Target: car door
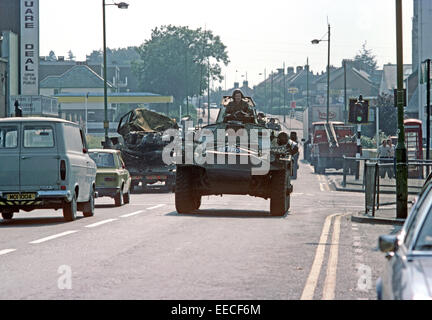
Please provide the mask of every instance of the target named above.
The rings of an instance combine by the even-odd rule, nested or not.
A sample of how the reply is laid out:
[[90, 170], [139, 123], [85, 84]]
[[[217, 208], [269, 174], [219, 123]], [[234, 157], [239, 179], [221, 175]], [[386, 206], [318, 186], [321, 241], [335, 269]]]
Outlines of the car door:
[[24, 122], [22, 125], [22, 145], [19, 159], [20, 175], [19, 175], [21, 191], [28, 191], [49, 190], [57, 187], [59, 179], [59, 166], [60, 158], [58, 152], [58, 144], [56, 140], [56, 128], [53, 122]]
[[124, 188], [123, 192], [125, 193], [130, 189], [131, 179], [129, 171], [127, 170], [124, 162], [121, 156], [121, 154], [122, 153], [118, 152], [116, 154], [117, 161], [115, 161], [119, 164], [119, 168], [121, 175], [122, 179], [124, 182]]
[[21, 125], [18, 123], [0, 123], [0, 191], [19, 191], [20, 185], [19, 169], [20, 163], [19, 159], [20, 155], [20, 132]]

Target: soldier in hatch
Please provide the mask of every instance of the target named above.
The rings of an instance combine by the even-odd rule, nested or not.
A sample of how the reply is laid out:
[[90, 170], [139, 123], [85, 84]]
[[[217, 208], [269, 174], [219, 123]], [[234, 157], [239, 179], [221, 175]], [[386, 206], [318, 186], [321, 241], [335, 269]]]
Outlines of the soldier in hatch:
[[241, 90], [237, 89], [233, 91], [232, 96], [233, 101], [230, 101], [226, 107], [226, 114], [231, 116], [232, 117], [239, 119], [246, 117], [253, 115], [252, 114], [251, 110], [248, 104], [244, 99], [245, 98]]

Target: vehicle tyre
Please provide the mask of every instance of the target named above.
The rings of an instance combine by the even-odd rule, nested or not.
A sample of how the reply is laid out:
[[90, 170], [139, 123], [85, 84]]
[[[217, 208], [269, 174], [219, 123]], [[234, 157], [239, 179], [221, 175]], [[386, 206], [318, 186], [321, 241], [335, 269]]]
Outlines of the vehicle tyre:
[[195, 210], [199, 208], [201, 204], [201, 196], [197, 196], [193, 194], [192, 174], [192, 170], [189, 168], [178, 168], [176, 174], [175, 200], [176, 209], [178, 213], [183, 214], [190, 213]]
[[94, 190], [93, 188], [90, 194], [90, 197], [88, 202], [84, 203], [83, 209], [83, 213], [84, 217], [90, 217], [94, 216], [95, 206], [95, 195]]
[[286, 170], [272, 171], [271, 183], [270, 206], [270, 214], [273, 216], [284, 216], [288, 210], [290, 205], [290, 194], [287, 195], [287, 177]]
[[77, 209], [77, 202], [76, 195], [74, 192], [71, 202], [66, 202], [64, 206], [63, 207], [63, 215], [65, 220], [68, 221], [73, 221], [76, 219]]
[[130, 190], [128, 190], [127, 193], [126, 192], [123, 196], [123, 200], [124, 204], [129, 204], [130, 202]]
[[5, 220], [11, 220], [13, 217], [14, 213], [12, 212], [2, 212], [1, 215], [2, 213], [2, 218]]
[[123, 205], [123, 191], [122, 193], [123, 186], [119, 191], [114, 198], [115, 202], [115, 206], [117, 206], [118, 207]]

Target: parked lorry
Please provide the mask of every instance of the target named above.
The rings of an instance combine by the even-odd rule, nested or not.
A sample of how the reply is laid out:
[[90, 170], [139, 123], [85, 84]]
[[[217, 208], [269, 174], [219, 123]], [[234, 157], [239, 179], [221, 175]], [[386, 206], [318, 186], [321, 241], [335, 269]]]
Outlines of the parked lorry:
[[[312, 135], [311, 144], [310, 163], [313, 165], [315, 173], [324, 174], [326, 169], [332, 168], [337, 169], [342, 169], [344, 164], [343, 156], [350, 157], [355, 157], [357, 150], [356, 136], [354, 130], [354, 126], [344, 124], [344, 122], [330, 121], [328, 122], [316, 122], [312, 124]], [[348, 169], [353, 173], [356, 169], [356, 162], [350, 162]]]
[[110, 139], [114, 149], [118, 149], [122, 152], [122, 157], [131, 176], [131, 186], [133, 191], [140, 183], [143, 188], [161, 187], [167, 191], [174, 191], [175, 183], [175, 163], [167, 164], [163, 162], [162, 155], [164, 147], [171, 141], [164, 141], [162, 137], [165, 131], [169, 129], [178, 129], [177, 123], [173, 120], [161, 114], [142, 108], [137, 108], [123, 115], [120, 120], [117, 131], [121, 136], [121, 138], [115, 137]]

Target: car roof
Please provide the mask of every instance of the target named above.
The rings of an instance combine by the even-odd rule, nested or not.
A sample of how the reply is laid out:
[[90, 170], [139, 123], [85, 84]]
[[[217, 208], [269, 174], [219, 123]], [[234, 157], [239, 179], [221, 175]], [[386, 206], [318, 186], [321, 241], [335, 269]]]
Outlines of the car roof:
[[78, 126], [78, 124], [70, 121], [65, 120], [60, 118], [48, 117], [10, 117], [8, 118], [0, 118], [0, 123], [19, 122], [53, 122], [64, 123], [73, 124]]
[[120, 152], [119, 150], [115, 149], [89, 149], [88, 152], [92, 152], [107, 153], [116, 153]]

